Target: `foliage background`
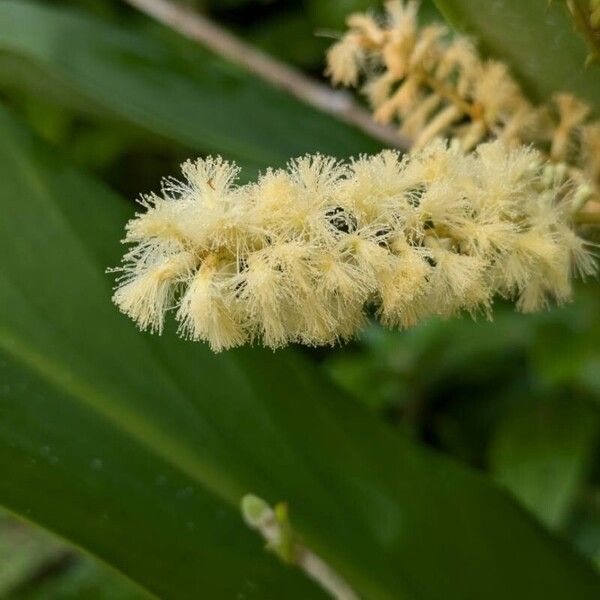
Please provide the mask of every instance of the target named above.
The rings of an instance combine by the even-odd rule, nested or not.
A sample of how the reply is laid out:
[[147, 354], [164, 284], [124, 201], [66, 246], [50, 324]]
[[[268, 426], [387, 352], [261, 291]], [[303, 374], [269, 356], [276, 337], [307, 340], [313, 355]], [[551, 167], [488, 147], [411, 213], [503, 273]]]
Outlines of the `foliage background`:
[[[558, 535], [569, 549], [600, 567], [600, 419], [600, 294], [595, 282], [579, 286], [574, 304], [534, 316], [516, 315], [509, 306], [498, 305], [495, 322], [432, 321], [406, 332], [390, 332], [372, 325], [357, 342], [339, 349], [297, 350], [395, 435], [432, 449], [472, 468], [507, 490], [535, 521]], [[133, 199], [142, 191], [158, 188], [162, 176], [176, 173], [179, 162], [193, 154], [221, 153], [239, 160], [249, 178], [268, 163], [278, 165], [288, 157], [315, 149], [340, 155], [376, 150], [379, 145], [307, 112], [262, 84], [247, 85], [233, 68], [217, 64], [214, 58], [115, 0], [59, 0], [42, 4], [58, 14], [73, 9], [98, 22], [98, 28], [115, 25], [131, 34], [119, 42], [118, 53], [131, 43], [133, 54], [114, 57], [115, 48], [95, 47], [96, 38], [68, 39], [66, 54], [45, 55], [51, 35], [60, 35], [60, 25], [34, 11], [14, 33], [11, 12], [19, 9], [9, 2], [0, 3], [0, 96], [10, 112], [71, 163], [96, 176], [124, 197]], [[46, 533], [4, 512], [0, 517], [0, 597], [13, 599], [80, 598], [125, 599], [147, 597], [144, 592], [102, 564]], [[350, 11], [379, 5], [365, 0], [196, 0], [188, 2], [266, 51], [318, 78], [322, 74], [324, 51]], [[162, 41], [171, 50], [156, 58], [161, 70], [152, 73], [136, 63], [135, 52], [156, 53], [157, 44], [146, 39]], [[170, 95], [146, 95], [175, 86], [180, 94], [181, 106], [165, 104]], [[86, 56], [79, 73], [67, 58], [69, 45]], [[129, 67], [137, 78], [128, 84], [122, 73], [110, 71], [110, 64]], [[440, 17], [433, 5], [426, 1], [421, 14], [424, 20]], [[8, 383], [0, 382], [1, 391], [9, 395]], [[188, 75], [195, 83], [183, 84]]]

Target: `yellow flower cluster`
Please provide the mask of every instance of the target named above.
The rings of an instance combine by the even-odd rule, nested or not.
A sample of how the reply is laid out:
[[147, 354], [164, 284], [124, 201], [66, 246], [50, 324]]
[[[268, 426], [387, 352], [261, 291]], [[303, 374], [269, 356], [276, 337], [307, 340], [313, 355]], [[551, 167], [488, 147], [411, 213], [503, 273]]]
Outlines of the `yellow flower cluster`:
[[463, 150], [467, 152], [483, 141], [498, 139], [511, 146], [534, 143], [541, 149], [546, 150], [553, 163], [565, 163], [565, 176], [578, 186], [587, 186], [579, 192], [587, 198], [598, 194], [600, 179], [600, 122], [589, 122], [590, 110], [585, 103], [566, 93], [556, 94], [548, 105], [532, 106], [504, 63], [493, 60], [482, 60], [469, 40], [463, 37], [450, 39], [446, 27], [440, 24], [432, 24], [419, 28], [417, 21], [418, 2], [393, 0], [386, 3], [386, 13], [379, 20], [369, 14], [353, 14], [347, 19], [349, 30], [329, 51], [327, 57], [327, 71], [334, 83], [349, 86], [361, 86], [373, 109], [375, 119], [383, 123], [398, 122], [401, 133], [413, 140], [413, 149], [421, 148], [437, 137], [451, 138], [459, 141]]
[[303, 157], [290, 163], [287, 170], [268, 170], [254, 183], [236, 186], [237, 168], [217, 157], [183, 164], [184, 182], [166, 181], [161, 196], [149, 195], [141, 201], [146, 209], [128, 223], [125, 242], [133, 244], [124, 259], [113, 301], [142, 328], [161, 332], [166, 311], [173, 310], [183, 336], [207, 341], [215, 351], [258, 341], [274, 349], [290, 343], [331, 344], [355, 335], [371, 310], [388, 326], [407, 327], [430, 315], [450, 316], [462, 311], [489, 314], [494, 295], [514, 298], [520, 311], [540, 310], [551, 299], [569, 299], [574, 269], [584, 274], [594, 271], [594, 262], [583, 241], [570, 228], [563, 203], [556, 204], [557, 189], [543, 184], [543, 160], [531, 149], [508, 149], [500, 141], [483, 145], [467, 156], [457, 147], [438, 142], [406, 158], [390, 151], [344, 163], [320, 155]]

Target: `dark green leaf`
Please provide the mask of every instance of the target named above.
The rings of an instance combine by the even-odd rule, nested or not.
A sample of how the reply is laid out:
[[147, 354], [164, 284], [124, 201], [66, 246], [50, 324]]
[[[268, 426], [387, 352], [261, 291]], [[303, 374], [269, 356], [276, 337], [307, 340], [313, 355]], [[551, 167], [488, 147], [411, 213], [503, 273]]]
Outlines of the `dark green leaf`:
[[569, 520], [567, 527], [568, 534], [576, 546], [583, 555], [588, 556], [600, 569], [600, 491], [597, 486], [588, 488], [582, 495], [581, 501], [574, 511], [572, 516]]
[[592, 406], [576, 399], [560, 399], [546, 398], [520, 406], [501, 423], [493, 441], [491, 451], [491, 468], [497, 480], [507, 488], [533, 513], [549, 527], [558, 528], [563, 524], [578, 494], [597, 445], [600, 421], [599, 416]]
[[[0, 304], [5, 312], [0, 324], [2, 385], [0, 389], [0, 500], [15, 511], [42, 524], [100, 556], [162, 597], [193, 598], [200, 589], [209, 597], [233, 597], [252, 589], [261, 597], [281, 598], [291, 586], [297, 598], [320, 596], [297, 572], [283, 569], [261, 549], [261, 542], [245, 527], [238, 514], [234, 489], [241, 485], [214, 464], [232, 454], [205, 413], [194, 404], [200, 394], [219, 411], [219, 381], [234, 377], [230, 398], [241, 406], [226, 415], [234, 433], [236, 414], [242, 414], [243, 394], [249, 392], [229, 360], [219, 362], [220, 370], [206, 378], [206, 351], [187, 356], [184, 345], [156, 343], [154, 348], [111, 308], [110, 285], [103, 269], [117, 258], [119, 230], [130, 209], [102, 186], [77, 174], [33, 142], [3, 112], [1, 154], [7, 174], [0, 192], [6, 217], [1, 246], [13, 258], [1, 267]], [[182, 354], [181, 363], [172, 366], [172, 352]], [[186, 370], [185, 382], [179, 381], [178, 368]]]
[[7, 596], [5, 600], [149, 600], [153, 597], [145, 593], [129, 582], [97, 562], [89, 558], [78, 558], [75, 562], [57, 573], [49, 573], [39, 581], [35, 580]]
[[576, 389], [586, 394], [591, 394], [593, 398], [600, 399], [600, 290], [597, 282], [589, 281], [578, 292], [578, 300], [576, 304], [566, 307], [559, 312], [551, 313], [544, 319], [539, 319], [540, 325], [535, 345], [532, 349], [532, 363], [537, 379], [545, 389], [556, 388]]
[[35, 575], [45, 564], [54, 560], [61, 554], [63, 548], [45, 532], [31, 531], [4, 511], [0, 511], [0, 597], [6, 598], [13, 590], [25, 581]]
[[75, 552], [46, 532], [22, 521], [4, 511], [0, 511], [0, 597], [7, 600], [73, 600], [77, 599], [94, 600], [148, 600], [149, 596], [122, 577], [91, 559]]
[[288, 501], [293, 525], [305, 543], [341, 573], [364, 599], [416, 599], [598, 598], [600, 581], [594, 570], [536, 524], [486, 480], [399, 437], [318, 376], [317, 371], [293, 352], [237, 351], [215, 356], [204, 345], [140, 334], [110, 303], [110, 283], [103, 268], [116, 262], [123, 223], [130, 213], [127, 205], [98, 184], [65, 166], [53, 152], [39, 145], [2, 110], [0, 114], [0, 203], [4, 209], [0, 228], [0, 346], [0, 502], [92, 552], [150, 590], [164, 598], [234, 598], [239, 594], [259, 598], [313, 598], [321, 593], [301, 575], [262, 550], [262, 542], [244, 526], [237, 509], [241, 496], [251, 491], [271, 502]]
[[513, 72], [521, 81], [530, 95], [538, 101], [547, 101], [551, 94], [558, 91], [570, 92], [590, 102], [596, 110], [600, 110], [600, 70], [596, 67], [584, 67], [588, 53], [585, 43], [576, 32], [562, 0], [551, 2], [547, 0], [499, 0], [480, 2], [469, 0], [435, 0], [436, 5], [449, 22], [461, 31], [473, 36], [483, 51], [492, 57], [506, 61]]

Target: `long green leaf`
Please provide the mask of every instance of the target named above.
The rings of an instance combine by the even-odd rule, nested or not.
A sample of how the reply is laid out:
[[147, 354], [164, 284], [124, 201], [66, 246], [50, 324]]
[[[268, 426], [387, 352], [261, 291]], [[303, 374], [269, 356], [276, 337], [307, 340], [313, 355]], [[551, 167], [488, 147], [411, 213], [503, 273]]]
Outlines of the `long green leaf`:
[[546, 101], [552, 93], [560, 91], [570, 92], [590, 102], [596, 110], [600, 110], [600, 69], [595, 66], [585, 67], [587, 52], [585, 43], [575, 30], [562, 0], [551, 2], [547, 0], [500, 0], [477, 2], [470, 0], [434, 0], [440, 11], [456, 28], [473, 36], [481, 48], [489, 55], [507, 62], [516, 76], [521, 80], [530, 94], [538, 101]]
[[381, 146], [365, 135], [269, 86], [248, 73], [213, 56], [196, 45], [164, 32], [162, 36], [143, 35], [96, 20], [82, 13], [58, 9], [21, 0], [3, 0], [0, 4], [0, 50], [13, 68], [4, 67], [3, 82], [27, 87], [33, 94], [39, 94], [42, 80], [47, 79], [50, 96], [59, 96], [77, 107], [103, 112], [201, 153], [221, 153], [251, 169], [279, 166], [291, 157], [315, 151], [341, 156], [377, 151]]
[[[122, 571], [162, 597], [193, 598], [200, 590], [208, 597], [232, 597], [256, 587], [261, 597], [281, 598], [291, 586], [295, 597], [320, 597], [297, 573], [283, 571], [261, 549], [261, 545], [240, 521], [233, 494], [224, 503], [225, 489], [231, 494], [231, 486], [214, 469], [216, 433], [188, 396], [167, 362], [161, 362], [143, 338], [132, 333], [110, 307], [104, 265], [116, 257], [106, 250], [117, 241], [118, 223], [130, 213], [127, 205], [102, 187], [70, 170], [39, 147], [2, 112], [3, 139], [0, 152], [6, 171], [0, 201], [3, 207], [2, 255], [11, 259], [2, 263], [0, 303], [5, 314], [0, 325], [2, 382], [0, 408], [0, 495], [4, 504], [25, 517], [41, 523], [119, 567]], [[192, 365], [186, 381], [196, 381], [196, 395], [202, 393], [218, 402], [206, 387], [219, 384], [215, 377], [206, 386], [197, 380], [202, 365]]]
[[598, 598], [600, 581], [593, 569], [535, 523], [487, 481], [459, 466], [435, 456], [385, 429], [364, 410], [319, 377], [317, 371], [294, 353], [242, 350], [215, 356], [204, 345], [183, 342], [170, 335], [159, 338], [141, 334], [110, 303], [110, 283], [103, 269], [117, 260], [123, 223], [131, 209], [106, 189], [63, 164], [54, 152], [38, 144], [4, 111], [0, 111], [0, 256], [0, 376], [0, 503], [84, 547], [163, 598], [234, 598], [239, 594], [260, 598], [312, 598], [321, 592], [261, 549], [261, 543], [244, 525], [236, 510], [242, 494], [254, 492], [272, 503], [284, 499], [290, 506], [293, 524], [305, 542], [340, 572], [364, 599], [413, 599]]

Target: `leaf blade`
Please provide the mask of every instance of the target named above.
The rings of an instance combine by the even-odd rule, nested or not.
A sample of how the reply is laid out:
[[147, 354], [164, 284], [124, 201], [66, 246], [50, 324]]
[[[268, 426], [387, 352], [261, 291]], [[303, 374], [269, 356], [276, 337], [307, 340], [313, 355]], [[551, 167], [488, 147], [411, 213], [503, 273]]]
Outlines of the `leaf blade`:
[[492, 443], [491, 456], [492, 471], [498, 481], [508, 489], [549, 527], [558, 528], [563, 525], [575, 501], [597, 443], [600, 421], [592, 407], [575, 398], [561, 401], [554, 398], [547, 398], [542, 401], [522, 405], [504, 420], [496, 432]]

